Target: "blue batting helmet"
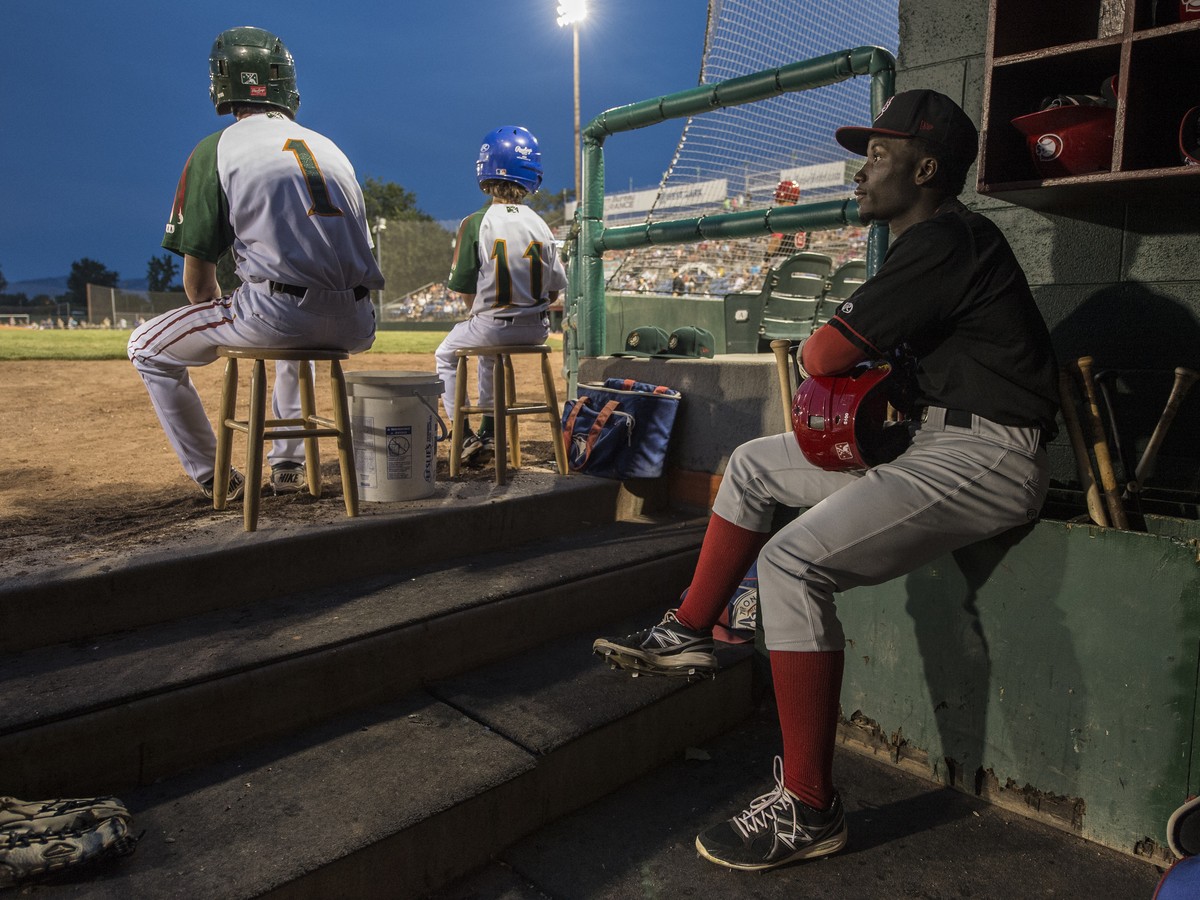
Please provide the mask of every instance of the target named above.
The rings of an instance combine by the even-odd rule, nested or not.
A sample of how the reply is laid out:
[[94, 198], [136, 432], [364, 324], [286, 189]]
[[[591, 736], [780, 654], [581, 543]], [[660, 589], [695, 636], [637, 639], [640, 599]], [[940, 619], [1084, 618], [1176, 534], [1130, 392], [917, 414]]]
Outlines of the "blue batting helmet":
[[500, 180], [516, 183], [531, 193], [537, 192], [542, 180], [541, 158], [537, 140], [527, 129], [519, 126], [502, 126], [489, 133], [483, 140], [476, 165], [477, 180], [481, 184], [487, 180]]

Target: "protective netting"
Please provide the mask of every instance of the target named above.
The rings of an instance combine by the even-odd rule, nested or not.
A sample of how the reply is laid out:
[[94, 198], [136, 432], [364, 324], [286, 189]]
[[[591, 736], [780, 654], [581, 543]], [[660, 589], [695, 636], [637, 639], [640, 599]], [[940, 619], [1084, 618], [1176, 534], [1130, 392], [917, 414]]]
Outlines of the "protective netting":
[[[605, 224], [612, 226], [766, 207], [780, 203], [820, 201], [844, 196], [861, 159], [853, 158], [832, 139], [837, 126], [870, 122], [870, 78], [862, 77], [688, 118], [667, 173], [657, 188], [605, 197]], [[869, 44], [897, 52], [899, 0], [711, 0], [701, 83], [709, 84]], [[865, 255], [866, 229], [856, 228], [607, 252], [604, 257], [608, 292], [716, 295], [759, 289], [767, 269], [801, 248], [831, 255], [834, 265]]]

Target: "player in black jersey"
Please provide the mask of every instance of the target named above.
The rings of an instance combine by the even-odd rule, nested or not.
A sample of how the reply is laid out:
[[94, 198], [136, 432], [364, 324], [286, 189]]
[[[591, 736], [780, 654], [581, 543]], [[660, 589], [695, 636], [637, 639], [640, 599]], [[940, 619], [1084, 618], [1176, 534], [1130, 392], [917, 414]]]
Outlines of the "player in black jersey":
[[[730, 455], [687, 597], [656, 626], [625, 638], [597, 640], [593, 649], [614, 665], [643, 672], [685, 675], [714, 670], [712, 628], [749, 565], [757, 560], [760, 605], [783, 738], [783, 757], [776, 762], [775, 786], [734, 817], [702, 832], [695, 842], [703, 857], [732, 869], [759, 870], [837, 852], [847, 841], [846, 819], [831, 777], [846, 643], [834, 596], [848, 588], [885, 582], [961, 547], [1036, 519], [1049, 486], [1045, 443], [1054, 432], [1057, 409], [1056, 367], [1049, 335], [1019, 265], [998, 227], [956, 200], [977, 151], [977, 130], [959, 106], [943, 94], [919, 89], [894, 95], [871, 126], [838, 129], [837, 141], [867, 159], [854, 178], [861, 221], [887, 223], [892, 242], [881, 266], [804, 345], [801, 360], [809, 375], [834, 376], [903, 350], [911, 360], [912, 444], [892, 461], [863, 471], [825, 471], [808, 462], [791, 432], [747, 442]], [[779, 504], [807, 511], [772, 535], [775, 509]]]

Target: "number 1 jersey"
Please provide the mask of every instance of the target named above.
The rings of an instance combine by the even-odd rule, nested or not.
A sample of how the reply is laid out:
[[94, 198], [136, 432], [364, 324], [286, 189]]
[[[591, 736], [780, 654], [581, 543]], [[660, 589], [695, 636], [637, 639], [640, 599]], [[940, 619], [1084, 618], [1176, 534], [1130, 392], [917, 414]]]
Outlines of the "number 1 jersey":
[[181, 175], [162, 247], [181, 255], [191, 255], [213, 263], [232, 245], [238, 276], [248, 282], [274, 281], [329, 290], [346, 290], [360, 286], [378, 290], [385, 284], [373, 254], [362, 192], [350, 162], [331, 140], [294, 122], [282, 113], [272, 112], [250, 115], [201, 141], [192, 152]]

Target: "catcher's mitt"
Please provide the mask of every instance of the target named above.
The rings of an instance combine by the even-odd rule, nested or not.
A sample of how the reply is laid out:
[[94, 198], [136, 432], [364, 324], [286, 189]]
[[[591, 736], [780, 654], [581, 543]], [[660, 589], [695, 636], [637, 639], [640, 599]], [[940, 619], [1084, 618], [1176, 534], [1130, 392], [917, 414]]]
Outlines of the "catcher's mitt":
[[132, 853], [138, 838], [131, 833], [131, 816], [120, 800], [110, 797], [32, 801], [0, 796], [0, 889], [28, 880], [81, 867]]

